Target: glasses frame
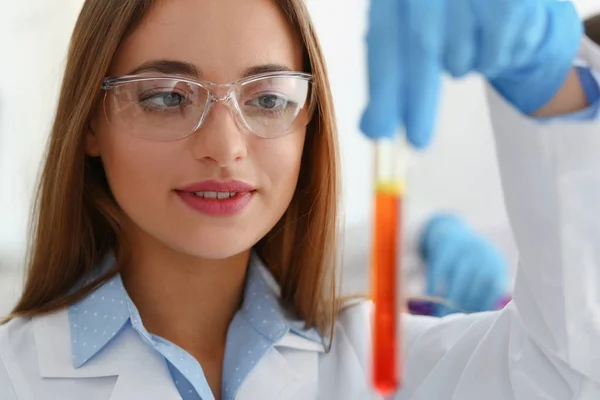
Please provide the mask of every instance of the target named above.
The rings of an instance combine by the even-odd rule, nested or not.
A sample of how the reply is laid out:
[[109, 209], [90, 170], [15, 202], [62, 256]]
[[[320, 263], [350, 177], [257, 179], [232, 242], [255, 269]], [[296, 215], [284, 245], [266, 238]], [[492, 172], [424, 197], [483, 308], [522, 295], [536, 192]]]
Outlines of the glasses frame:
[[[316, 103], [316, 91], [314, 87], [315, 81], [313, 75], [309, 73], [292, 71], [277, 71], [257, 74], [239, 79], [225, 84], [220, 84], [205, 80], [195, 79], [184, 76], [156, 73], [148, 73], [105, 78], [100, 89], [104, 90], [103, 107], [108, 123], [111, 123], [106, 106], [106, 99], [110, 91], [124, 84], [154, 80], [177, 80], [187, 84], [199, 86], [208, 92], [207, 98], [203, 112], [194, 128], [189, 133], [174, 139], [162, 139], [144, 138], [149, 140], [160, 141], [174, 141], [183, 139], [193, 134], [202, 126], [212, 108], [216, 103], [223, 102], [228, 103], [230, 110], [233, 110], [236, 122], [241, 123], [244, 129], [253, 134], [264, 139], [274, 139], [285, 136], [292, 132], [294, 128], [275, 137], [264, 137], [253, 130], [246, 121], [241, 110], [240, 106], [234, 93], [244, 86], [263, 79], [284, 78], [294, 78], [307, 81], [309, 85], [309, 92], [306, 101], [308, 106], [306, 120], [303, 124], [307, 126], [312, 119]], [[215, 96], [216, 91], [225, 92], [225, 96]]]

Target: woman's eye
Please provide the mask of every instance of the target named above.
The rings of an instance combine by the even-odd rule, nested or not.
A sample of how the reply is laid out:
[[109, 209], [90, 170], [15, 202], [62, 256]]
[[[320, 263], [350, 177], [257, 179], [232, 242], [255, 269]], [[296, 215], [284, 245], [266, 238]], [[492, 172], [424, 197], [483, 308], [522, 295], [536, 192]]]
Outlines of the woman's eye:
[[254, 99], [249, 102], [251, 106], [252, 105], [269, 110], [281, 108], [284, 108], [287, 103], [286, 99], [277, 95], [263, 95]]
[[161, 93], [157, 93], [141, 97], [140, 103], [147, 106], [155, 108], [170, 108], [179, 107], [185, 104], [185, 97], [179, 94], [172, 92], [165, 92]]

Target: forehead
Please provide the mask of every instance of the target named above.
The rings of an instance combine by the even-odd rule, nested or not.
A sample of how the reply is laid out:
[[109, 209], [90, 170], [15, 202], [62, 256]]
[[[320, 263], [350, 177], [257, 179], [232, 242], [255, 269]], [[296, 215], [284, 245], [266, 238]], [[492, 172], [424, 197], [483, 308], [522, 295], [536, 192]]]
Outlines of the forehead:
[[114, 76], [125, 75], [143, 63], [154, 60], [171, 60], [182, 61], [194, 64], [202, 72], [202, 78], [216, 82], [229, 82], [239, 78], [244, 69], [257, 65], [272, 64], [284, 65], [293, 70], [302, 70], [302, 43], [299, 36], [292, 27], [276, 0], [158, 0], [135, 31], [121, 44], [110, 72]]

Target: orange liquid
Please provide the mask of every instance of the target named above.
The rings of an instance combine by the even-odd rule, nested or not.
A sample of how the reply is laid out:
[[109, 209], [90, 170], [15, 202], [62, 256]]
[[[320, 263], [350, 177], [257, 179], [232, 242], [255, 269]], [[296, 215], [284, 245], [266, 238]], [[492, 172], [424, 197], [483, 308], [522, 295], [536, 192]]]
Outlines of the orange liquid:
[[372, 293], [374, 304], [373, 351], [372, 369], [374, 386], [382, 394], [387, 396], [395, 393], [400, 385], [401, 367], [398, 362], [399, 355], [398, 336], [399, 329], [398, 322], [399, 318], [397, 284], [397, 256], [400, 252], [399, 245], [399, 216], [401, 204], [400, 196], [390, 193], [377, 193], [375, 208], [375, 218], [373, 262]]

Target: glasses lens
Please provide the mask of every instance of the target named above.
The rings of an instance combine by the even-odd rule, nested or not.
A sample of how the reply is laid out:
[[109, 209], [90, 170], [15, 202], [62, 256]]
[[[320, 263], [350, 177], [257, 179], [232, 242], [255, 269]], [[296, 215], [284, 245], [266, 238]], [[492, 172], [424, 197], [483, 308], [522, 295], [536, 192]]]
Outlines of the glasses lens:
[[245, 123], [257, 135], [266, 138], [273, 138], [283, 136], [298, 128], [306, 125], [310, 117], [309, 113], [311, 108], [310, 99], [311, 85], [308, 79], [300, 77], [290, 76], [286, 77], [267, 77], [252, 81], [243, 85], [237, 94], [240, 110]]
[[108, 120], [113, 125], [127, 130], [132, 134], [140, 137], [157, 140], [175, 140], [186, 136], [192, 132], [200, 120], [207, 103], [209, 94], [205, 89], [200, 86], [176, 79], [164, 78], [157, 78], [119, 84], [107, 93], [105, 100], [105, 109]]

